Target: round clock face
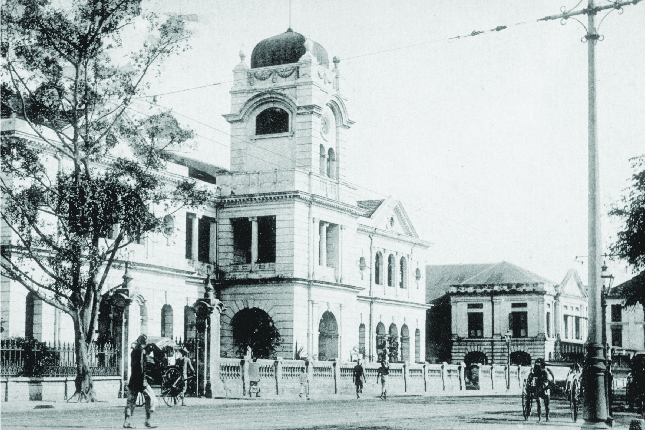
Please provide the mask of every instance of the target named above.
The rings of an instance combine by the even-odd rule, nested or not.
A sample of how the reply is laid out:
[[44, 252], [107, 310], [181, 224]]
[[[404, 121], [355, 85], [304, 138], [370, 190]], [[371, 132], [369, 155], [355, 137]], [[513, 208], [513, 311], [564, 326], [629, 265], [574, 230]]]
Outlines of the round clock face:
[[326, 140], [328, 140], [329, 136], [330, 128], [330, 121], [327, 115], [323, 115], [322, 117], [321, 126], [321, 133], [322, 137]]

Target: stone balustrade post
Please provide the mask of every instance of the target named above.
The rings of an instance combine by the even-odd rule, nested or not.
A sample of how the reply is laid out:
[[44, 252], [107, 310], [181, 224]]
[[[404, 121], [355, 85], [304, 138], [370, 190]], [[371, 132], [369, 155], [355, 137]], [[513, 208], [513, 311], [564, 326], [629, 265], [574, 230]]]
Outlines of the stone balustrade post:
[[465, 364], [466, 363], [463, 362], [459, 363], [459, 389], [462, 391], [466, 390], [465, 385]]
[[493, 390], [495, 389], [494, 380], [494, 373], [495, 375], [494, 369], [494, 365], [492, 365], [490, 366], [491, 382], [491, 390]]
[[282, 357], [277, 357], [277, 358], [274, 363], [275, 369], [275, 380], [276, 394], [279, 395], [281, 394], [282, 372]]
[[250, 356], [246, 356], [241, 360], [242, 372], [243, 397], [244, 396], [246, 396], [247, 390], [250, 389], [249, 374], [249, 362], [251, 361], [251, 357]]
[[442, 381], [443, 391], [446, 391], [447, 370], [447, 363], [443, 361], [441, 369], [441, 373]]

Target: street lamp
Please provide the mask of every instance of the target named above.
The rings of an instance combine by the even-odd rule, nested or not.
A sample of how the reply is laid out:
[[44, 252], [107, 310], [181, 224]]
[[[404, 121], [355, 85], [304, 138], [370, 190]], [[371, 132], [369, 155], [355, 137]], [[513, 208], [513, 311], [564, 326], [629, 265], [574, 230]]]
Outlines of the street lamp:
[[506, 376], [507, 390], [511, 389], [510, 388], [510, 351], [511, 339], [513, 334], [512, 330], [509, 329], [505, 334], [504, 339], [506, 343], [507, 349], [507, 366]]

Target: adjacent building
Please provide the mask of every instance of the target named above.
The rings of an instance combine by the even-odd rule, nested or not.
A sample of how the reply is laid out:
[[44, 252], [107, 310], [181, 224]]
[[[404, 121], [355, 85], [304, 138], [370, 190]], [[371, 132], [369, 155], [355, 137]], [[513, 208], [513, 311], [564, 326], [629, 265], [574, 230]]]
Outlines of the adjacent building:
[[609, 289], [606, 295], [605, 320], [605, 331], [607, 344], [610, 346], [612, 355], [616, 361], [624, 362], [628, 362], [627, 358], [632, 356], [639, 351], [645, 350], [645, 319], [642, 305], [638, 305], [631, 307], [624, 307], [625, 298], [624, 290], [629, 287], [631, 283], [636, 282], [636, 277], [630, 280]]
[[505, 364], [510, 353], [510, 363], [526, 365], [538, 358], [550, 360], [578, 360], [582, 358], [583, 346], [587, 332], [587, 299], [585, 290], [576, 271], [572, 269], [566, 275], [561, 283], [557, 284], [531, 272], [507, 262], [492, 264], [427, 266], [427, 297], [436, 306], [430, 310], [429, 324], [428, 357], [435, 360], [472, 363]]

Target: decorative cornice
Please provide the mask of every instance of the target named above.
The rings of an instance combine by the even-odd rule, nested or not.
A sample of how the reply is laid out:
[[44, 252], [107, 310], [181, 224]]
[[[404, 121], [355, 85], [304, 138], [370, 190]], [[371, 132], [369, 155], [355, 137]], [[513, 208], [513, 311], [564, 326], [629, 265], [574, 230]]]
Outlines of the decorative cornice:
[[279, 192], [238, 195], [222, 197], [219, 199], [221, 205], [225, 208], [228, 206], [236, 206], [249, 204], [264, 203], [270, 201], [274, 201], [296, 199], [308, 202], [316, 203], [358, 216], [362, 214], [362, 210], [356, 206], [344, 203], [324, 197], [300, 191], [287, 191], [285, 192]]
[[226, 280], [222, 281], [219, 285], [224, 288], [243, 285], [246, 286], [262, 286], [272, 284], [299, 284], [308, 286], [308, 285], [320, 287], [336, 289], [356, 292], [361, 291], [365, 288], [353, 285], [317, 280], [311, 280], [304, 278], [275, 276], [277, 277], [265, 278], [249, 278], [241, 279], [241, 278]]
[[360, 294], [357, 298], [358, 301], [370, 303], [369, 302], [375, 303], [395, 305], [403, 306], [412, 307], [420, 309], [429, 309], [433, 307], [433, 304], [428, 304], [415, 302], [411, 302], [402, 300], [385, 298], [380, 297], [360, 296]]
[[254, 69], [247, 71], [247, 81], [249, 86], [253, 86], [256, 80], [264, 81], [272, 77], [272, 83], [276, 83], [278, 77], [286, 79], [295, 73], [295, 80], [299, 79], [300, 75], [299, 70], [300, 70], [298, 65], [291, 66], [270, 68]]
[[[417, 237], [408, 236], [386, 230], [380, 228], [367, 226], [359, 223], [358, 226], [358, 232], [369, 234], [373, 234], [375, 233], [380, 236], [403, 241], [427, 248], [431, 247], [433, 243], [420, 239]], [[365, 212], [361, 208], [362, 214], [363, 217]]]

